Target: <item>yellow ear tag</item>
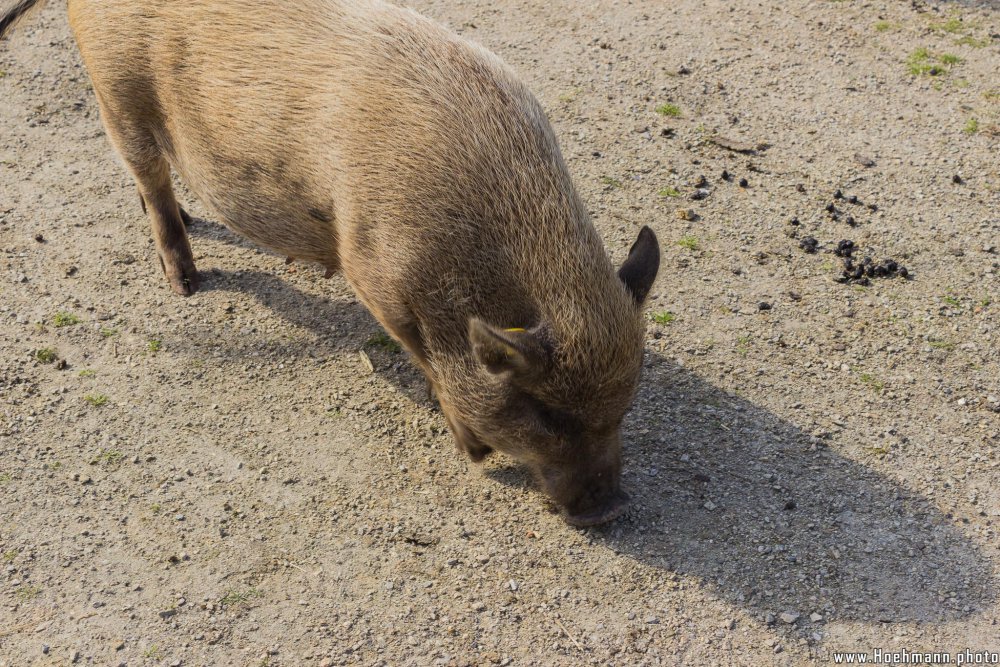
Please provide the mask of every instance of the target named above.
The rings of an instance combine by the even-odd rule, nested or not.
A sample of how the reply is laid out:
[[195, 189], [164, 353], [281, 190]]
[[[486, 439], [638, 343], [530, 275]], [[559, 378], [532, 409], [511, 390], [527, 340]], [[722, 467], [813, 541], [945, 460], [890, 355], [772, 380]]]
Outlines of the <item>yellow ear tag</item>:
[[[523, 328], [519, 327], [514, 327], [510, 328], [506, 328], [502, 331], [510, 333], [523, 333], [527, 331]], [[504, 345], [505, 355], [509, 358], [515, 356], [515, 349], [509, 346]]]

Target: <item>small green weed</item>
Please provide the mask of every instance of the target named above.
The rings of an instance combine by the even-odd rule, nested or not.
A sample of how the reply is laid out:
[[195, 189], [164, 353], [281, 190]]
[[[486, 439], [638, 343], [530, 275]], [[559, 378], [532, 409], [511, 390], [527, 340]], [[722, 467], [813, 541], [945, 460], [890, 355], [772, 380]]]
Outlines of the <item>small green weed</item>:
[[877, 456], [882, 457], [889, 453], [889, 449], [888, 445], [882, 444], [872, 446], [868, 446], [863, 449]]
[[737, 341], [736, 351], [741, 356], [746, 357], [748, 353], [750, 348], [751, 338], [749, 335], [744, 335], [739, 337]]
[[622, 188], [622, 182], [618, 179], [612, 177], [606, 176], [602, 176], [600, 180], [602, 184], [608, 187], [613, 188]]
[[33, 356], [38, 362], [46, 364], [54, 362], [57, 358], [57, 354], [55, 350], [51, 348], [42, 348], [35, 351]]
[[101, 336], [107, 338], [115, 336], [120, 332], [117, 328], [102, 328], [100, 331]]
[[966, 35], [954, 41], [956, 45], [965, 46], [969, 46], [973, 48], [983, 48], [989, 45], [990, 41], [987, 39], [978, 39], [970, 35]]
[[879, 20], [874, 25], [874, 29], [878, 32], [885, 32], [894, 29], [896, 26], [892, 23], [888, 21], [884, 20]]
[[661, 115], [671, 117], [678, 117], [682, 115], [681, 109], [676, 104], [666, 103], [656, 107], [655, 111]]
[[61, 311], [56, 314], [53, 319], [53, 323], [55, 327], [63, 327], [75, 325], [81, 322], [80, 318], [73, 314], [68, 312]]
[[936, 76], [945, 74], [949, 71], [951, 67], [960, 63], [962, 59], [952, 54], [944, 54], [940, 56], [933, 55], [927, 48], [919, 48], [909, 55], [906, 61], [908, 72], [915, 76]]
[[0, 474], [0, 485], [8, 483], [13, 479], [11, 474], [5, 472]]
[[122, 452], [115, 450], [104, 450], [90, 462], [94, 464], [102, 463], [110, 465], [115, 465], [119, 463], [123, 460], [124, 456]]
[[22, 586], [17, 589], [15, 596], [19, 602], [24, 603], [31, 601], [40, 595], [41, 589], [37, 586]]
[[165, 656], [162, 650], [157, 645], [153, 644], [146, 649], [143, 654], [144, 657], [149, 658], [153, 660], [158, 661], [162, 660]]
[[158, 503], [153, 503], [150, 507], [150, 511], [155, 515], [159, 515], [162, 511], [162, 506]]
[[952, 295], [946, 295], [941, 299], [946, 303], [956, 307], [961, 305], [960, 300], [956, 297]]
[[941, 340], [931, 340], [927, 342], [932, 349], [953, 350], [955, 347], [955, 343], [949, 341]]
[[677, 241], [677, 245], [678, 245], [688, 250], [693, 251], [697, 250], [699, 247], [699, 243], [698, 239], [694, 236], [690, 235], [686, 235]]
[[975, 118], [970, 118], [966, 123], [962, 131], [967, 134], [970, 135], [976, 134], [979, 130], [979, 121]]
[[78, 376], [81, 378], [92, 378], [96, 376], [96, 371], [89, 369], [84, 369], [78, 372]]
[[365, 344], [365, 348], [377, 347], [390, 352], [397, 353], [402, 349], [400, 345], [384, 331], [378, 331], [369, 337]]
[[3, 553], [1, 558], [3, 563], [12, 563], [16, 558], [19, 552], [15, 549], [11, 549]]
[[231, 590], [223, 597], [219, 601], [222, 606], [228, 607], [242, 605], [255, 598], [264, 596], [257, 588], [250, 588], [242, 591]]
[[652, 320], [657, 323], [663, 325], [667, 325], [675, 321], [677, 317], [675, 313], [668, 311], [661, 312], [652, 314]]
[[163, 346], [161, 341], [157, 339], [152, 339], [147, 343], [147, 348], [150, 353], [154, 354], [162, 350]]
[[664, 187], [657, 192], [659, 196], [675, 198], [680, 197], [681, 194], [680, 191], [673, 187]]
[[83, 397], [86, 402], [95, 407], [100, 407], [105, 405], [109, 400], [107, 396], [103, 394], [97, 393], [99, 394], [88, 394]]
[[965, 26], [965, 25], [961, 19], [953, 17], [942, 23], [937, 24], [930, 26], [935, 30], [952, 34], [961, 32]]
[[883, 381], [876, 379], [876, 377], [870, 373], [862, 373], [859, 375], [861, 382], [877, 392], [881, 393], [885, 386]]

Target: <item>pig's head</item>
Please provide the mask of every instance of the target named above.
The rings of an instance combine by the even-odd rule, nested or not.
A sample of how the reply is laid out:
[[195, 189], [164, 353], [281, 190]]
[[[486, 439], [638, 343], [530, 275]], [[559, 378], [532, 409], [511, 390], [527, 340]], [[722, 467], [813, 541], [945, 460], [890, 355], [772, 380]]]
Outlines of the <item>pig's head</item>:
[[621, 423], [635, 395], [642, 363], [644, 334], [641, 308], [659, 268], [659, 249], [654, 233], [645, 226], [617, 274], [597, 282], [599, 304], [589, 304], [525, 327], [506, 328], [474, 318], [469, 323], [470, 362], [459, 378], [453, 378], [440, 394], [442, 408], [459, 447], [477, 462], [496, 449], [528, 466], [545, 492], [560, 506], [568, 523], [582, 527], [611, 521], [625, 510], [629, 497], [620, 487], [621, 455]]

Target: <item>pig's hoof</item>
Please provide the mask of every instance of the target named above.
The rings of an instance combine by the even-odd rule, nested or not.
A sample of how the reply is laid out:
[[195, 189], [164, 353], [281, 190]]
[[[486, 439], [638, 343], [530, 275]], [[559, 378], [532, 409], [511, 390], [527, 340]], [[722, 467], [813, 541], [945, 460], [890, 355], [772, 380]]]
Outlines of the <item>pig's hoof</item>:
[[173, 291], [182, 296], [189, 296], [195, 293], [198, 289], [200, 285], [200, 279], [193, 260], [183, 260], [168, 264], [160, 256], [160, 262], [164, 272]]
[[190, 296], [196, 292], [201, 284], [196, 270], [191, 273], [181, 278], [171, 280], [170, 283], [173, 290], [180, 295], [185, 296]]
[[598, 525], [612, 521], [622, 515], [627, 508], [630, 501], [628, 494], [620, 491], [607, 503], [596, 508], [577, 514], [565, 514], [564, 518], [568, 524], [577, 527], [586, 527]]
[[476, 463], [482, 462], [487, 456], [493, 452], [493, 449], [489, 446], [478, 443], [471, 443], [466, 445], [466, 450], [471, 460]]

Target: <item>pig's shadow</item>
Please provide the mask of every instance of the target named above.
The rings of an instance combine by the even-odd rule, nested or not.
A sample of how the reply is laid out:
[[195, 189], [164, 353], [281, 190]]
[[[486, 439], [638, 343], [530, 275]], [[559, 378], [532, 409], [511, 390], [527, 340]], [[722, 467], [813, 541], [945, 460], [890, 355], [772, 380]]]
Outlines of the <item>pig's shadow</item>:
[[356, 353], [363, 350], [369, 357], [378, 375], [395, 386], [411, 400], [429, 408], [435, 407], [427, 396], [427, 384], [422, 374], [409, 362], [406, 354], [384, 336], [380, 326], [363, 305], [354, 298], [340, 276], [327, 280], [322, 278], [322, 270], [315, 267], [300, 267], [295, 274], [282, 277], [269, 272], [250, 269], [231, 271], [218, 268], [201, 272], [202, 281], [200, 291], [248, 294], [287, 323], [312, 333], [312, 340], [307, 346], [299, 339], [274, 339], [254, 326], [243, 326], [227, 331], [225, 325], [188, 323], [184, 328], [185, 349], [214, 348], [224, 343], [227, 354], [241, 356], [320, 357], [341, 353]]
[[[658, 568], [694, 575], [722, 599], [762, 615], [794, 611], [803, 615], [795, 626], [808, 632], [810, 614], [819, 613], [826, 619], [890, 622], [954, 620], [972, 615], [996, 598], [994, 573], [978, 547], [929, 501], [860, 463], [840, 455], [775, 414], [716, 387], [658, 354], [648, 356], [640, 392], [626, 425], [625, 484], [635, 500], [627, 516], [601, 529], [592, 529], [592, 537], [617, 552]], [[357, 350], [378, 325], [358, 302], [330, 295], [304, 277], [302, 290], [283, 278], [259, 271], [215, 271], [207, 282], [207, 289], [252, 293], [258, 301], [294, 325], [314, 330], [319, 351]], [[426, 406], [421, 376], [399, 354], [375, 364], [378, 373]], [[531, 484], [525, 472], [500, 460], [486, 467], [486, 474], [497, 482], [519, 487]], [[293, 345], [279, 354], [304, 355]]]
[[[626, 486], [635, 501], [625, 518], [591, 532], [596, 541], [646, 564], [696, 576], [720, 598], [764, 616], [792, 612], [802, 614], [794, 627], [809, 632], [813, 612], [830, 619], [882, 622], [953, 620], [969, 616], [996, 600], [994, 572], [977, 545], [926, 499], [856, 461], [846, 458], [775, 414], [720, 389], [656, 353], [648, 358], [640, 392], [625, 429]], [[502, 483], [520, 486], [530, 483], [522, 470], [513, 466], [488, 469], [486, 474]]]

